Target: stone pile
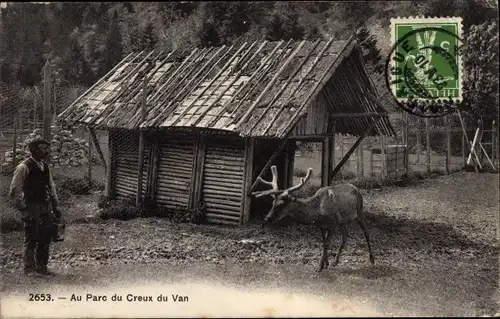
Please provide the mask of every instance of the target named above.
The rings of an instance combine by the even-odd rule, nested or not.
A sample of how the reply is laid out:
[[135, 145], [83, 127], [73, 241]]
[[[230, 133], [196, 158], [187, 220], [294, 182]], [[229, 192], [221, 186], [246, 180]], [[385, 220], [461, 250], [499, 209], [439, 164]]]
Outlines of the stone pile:
[[[50, 165], [53, 167], [77, 167], [88, 164], [88, 141], [76, 137], [68, 130], [64, 130], [59, 127], [53, 126], [51, 130], [52, 134], [51, 145], [51, 154]], [[43, 133], [42, 129], [36, 129], [24, 139], [17, 143], [17, 163], [30, 156], [28, 145], [34, 139], [43, 137]], [[2, 164], [2, 168], [11, 167], [13, 162], [13, 151], [10, 150], [4, 153], [4, 159]], [[97, 160], [96, 154], [93, 152], [93, 161]]]

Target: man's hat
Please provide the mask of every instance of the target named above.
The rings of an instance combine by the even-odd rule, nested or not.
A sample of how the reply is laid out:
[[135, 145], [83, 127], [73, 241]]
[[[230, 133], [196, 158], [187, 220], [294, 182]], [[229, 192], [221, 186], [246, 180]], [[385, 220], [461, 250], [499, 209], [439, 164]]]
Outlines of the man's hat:
[[46, 145], [50, 146], [50, 142], [43, 138], [37, 138], [28, 143], [28, 148], [31, 150], [36, 147], [37, 147], [42, 144], [46, 144]]

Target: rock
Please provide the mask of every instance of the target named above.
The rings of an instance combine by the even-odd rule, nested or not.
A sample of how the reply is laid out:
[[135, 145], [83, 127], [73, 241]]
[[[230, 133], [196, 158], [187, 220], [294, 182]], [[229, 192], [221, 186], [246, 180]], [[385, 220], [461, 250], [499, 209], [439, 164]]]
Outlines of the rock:
[[[73, 137], [70, 131], [66, 130], [63, 130], [59, 127], [54, 126], [52, 129], [51, 152], [51, 166], [70, 167], [76, 167], [88, 164], [89, 160], [87, 155], [88, 149], [88, 142], [85, 140]], [[36, 129], [26, 137], [24, 141], [19, 141], [16, 149], [17, 157], [16, 155], [17, 163], [30, 156], [27, 146], [33, 139], [42, 137], [43, 132], [42, 129]], [[13, 153], [11, 150], [6, 152], [2, 163], [2, 167], [5, 168], [13, 163]], [[97, 154], [93, 153], [91, 161], [96, 162], [98, 159]]]

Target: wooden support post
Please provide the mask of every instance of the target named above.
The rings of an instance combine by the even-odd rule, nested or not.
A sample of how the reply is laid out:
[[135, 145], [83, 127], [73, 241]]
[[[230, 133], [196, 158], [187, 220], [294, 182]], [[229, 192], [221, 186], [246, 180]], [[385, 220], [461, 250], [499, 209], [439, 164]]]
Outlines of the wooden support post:
[[322, 145], [322, 163], [321, 180], [321, 184], [322, 186], [326, 186], [330, 185], [331, 179], [331, 168], [332, 142], [332, 138], [330, 137], [326, 137], [323, 142]]
[[[336, 125], [335, 121], [333, 121], [333, 125], [331, 139], [331, 152], [332, 150], [331, 158], [332, 163], [331, 161], [330, 175], [332, 171], [333, 172], [334, 167], [335, 169], [336, 162], [335, 141], [336, 129]], [[331, 175], [330, 177], [330, 181], [331, 179]]]
[[112, 195], [113, 184], [112, 186], [113, 178], [114, 167], [113, 160], [114, 155], [115, 157], [114, 150], [114, 143], [112, 130], [109, 130], [108, 133], [108, 159], [107, 157], [108, 163], [106, 173], [106, 178], [105, 195], [107, 198], [111, 198], [113, 194]]
[[492, 145], [491, 150], [491, 155], [493, 164], [496, 164], [497, 156], [497, 139], [496, 122], [494, 119], [492, 122], [492, 130], [491, 128], [492, 136], [491, 141]]
[[374, 171], [373, 160], [373, 152], [370, 148], [369, 162], [370, 170], [370, 176], [374, 176], [375, 175]]
[[202, 157], [201, 151], [200, 151], [204, 142], [202, 134], [198, 133], [196, 137], [194, 148], [194, 157], [192, 169], [193, 172], [197, 172], [196, 174], [191, 174], [191, 182], [192, 187], [190, 189], [190, 195], [188, 203], [188, 207], [192, 208], [196, 208], [199, 202], [202, 189], [202, 185], [203, 175], [198, 172], [202, 171], [204, 162], [204, 153]]
[[475, 155], [477, 159], [478, 164], [480, 164], [479, 158], [477, 158], [476, 146], [478, 141], [478, 138], [480, 134], [480, 128], [479, 126], [476, 130], [473, 141], [472, 140], [471, 147], [471, 153], [470, 151], [467, 161], [467, 163], [469, 166], [472, 159], [472, 156]]
[[[151, 186], [150, 193], [149, 193], [152, 199], [152, 200], [156, 201], [157, 181], [158, 172], [159, 166], [159, 139], [158, 134], [156, 134], [153, 142], [152, 153], [152, 168], [151, 177], [152, 177], [150, 182]], [[202, 172], [202, 170], [200, 174], [204, 173]]]
[[446, 154], [445, 165], [446, 173], [449, 174], [450, 172], [451, 147], [451, 122], [448, 114], [445, 117], [446, 141]]
[[251, 193], [253, 187], [252, 183], [254, 172], [254, 148], [255, 142], [254, 138], [245, 138], [245, 150], [244, 161], [245, 165], [244, 178], [244, 192], [242, 209], [242, 213], [240, 216], [240, 224], [245, 224], [249, 222], [250, 217], [252, 196]]
[[12, 153], [13, 159], [13, 167], [15, 168], [17, 165], [17, 118], [15, 118], [13, 122], [13, 150], [12, 148], [13, 155]]
[[32, 110], [34, 110], [33, 117], [33, 130], [37, 128], [36, 125], [38, 121], [37, 120], [37, 102], [36, 95], [33, 100], [34, 102], [34, 106], [33, 104], [34, 109]]
[[421, 120], [417, 116], [416, 121], [416, 129], [417, 137], [416, 135], [417, 145], [417, 163], [420, 164], [421, 164], [420, 159], [422, 144], [421, 139], [421, 132], [422, 132], [420, 128]]
[[427, 118], [425, 118], [425, 124], [426, 144], [426, 162], [427, 172], [430, 173], [431, 171], [431, 155], [430, 138], [429, 123], [429, 119]]
[[373, 128], [375, 125], [376, 121], [373, 121], [363, 134], [361, 135], [341, 160], [339, 163], [332, 172], [330, 180], [332, 180], [349, 158], [354, 151], [365, 137]]
[[260, 173], [256, 176], [254, 181], [250, 189], [250, 194], [254, 189], [259, 182], [257, 177], [262, 177], [266, 170], [270, 168], [274, 160], [279, 156], [286, 145], [288, 143], [288, 139], [284, 139], [283, 143], [280, 146], [271, 156], [264, 167], [262, 169]]
[[359, 150], [359, 157], [360, 173], [360, 177], [363, 178], [364, 176], [364, 152], [365, 142], [364, 144], [363, 141], [360, 143]]
[[51, 109], [51, 68], [49, 62], [47, 61], [44, 67], [44, 97], [43, 128], [44, 126], [43, 134], [43, 138], [50, 142], [51, 138], [51, 114], [52, 116]]
[[463, 123], [463, 134], [461, 134], [462, 139], [461, 139], [462, 157], [463, 162], [463, 166], [464, 168], [467, 164], [466, 159], [466, 154], [465, 141], [467, 132], [466, 130], [465, 123]]
[[90, 128], [90, 132], [93, 144], [99, 156], [104, 167], [105, 173], [107, 172], [107, 164], [101, 149], [95, 130], [92, 128]]
[[[139, 157], [137, 183], [136, 206], [136, 208], [140, 208], [141, 204], [143, 184], [144, 157], [145, 140], [145, 136], [146, 130], [140, 130], [139, 143]], [[144, 77], [142, 85], [142, 92], [141, 115], [141, 124], [145, 120], [147, 112], [146, 104], [147, 98], [147, 85], [148, 83], [147, 74], [144, 74]]]
[[[476, 154], [477, 164], [480, 165], [479, 158], [478, 160], [477, 155], [468, 138], [466, 129], [466, 125], [462, 118], [459, 110], [457, 110], [457, 112], [461, 125], [465, 139], [465, 140], [467, 143], [468, 149], [470, 150], [471, 154], [473, 153]], [[474, 164], [474, 169], [475, 167], [476, 172], [478, 172], [478, 169], [476, 164]], [[468, 162], [467, 160], [464, 164], [464, 166], [466, 166]]]
[[93, 185], [92, 184], [92, 144], [91, 129], [89, 126], [88, 131], [88, 152], [87, 156], [88, 160], [88, 178], [89, 186]]
[[380, 137], [381, 159], [381, 178], [384, 179], [387, 175], [386, 159], [387, 153], [385, 147], [385, 136], [381, 135]]
[[296, 146], [296, 141], [292, 139], [290, 139], [287, 144], [285, 150], [285, 167], [284, 181], [285, 185], [283, 185], [287, 188], [292, 186], [293, 184], [294, 168], [295, 152]]

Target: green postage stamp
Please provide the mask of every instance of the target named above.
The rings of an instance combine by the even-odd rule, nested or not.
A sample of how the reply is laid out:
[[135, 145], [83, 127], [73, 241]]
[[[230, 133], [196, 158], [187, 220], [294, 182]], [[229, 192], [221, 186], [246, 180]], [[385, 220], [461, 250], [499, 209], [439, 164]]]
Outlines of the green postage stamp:
[[460, 49], [463, 43], [462, 38], [462, 18], [458, 17], [432, 18], [416, 17], [398, 18], [391, 19], [391, 41], [393, 45], [387, 65], [389, 73], [388, 79], [391, 92], [398, 101], [417, 100], [452, 100], [459, 103], [462, 99], [462, 70]]

